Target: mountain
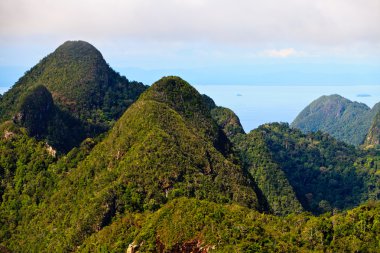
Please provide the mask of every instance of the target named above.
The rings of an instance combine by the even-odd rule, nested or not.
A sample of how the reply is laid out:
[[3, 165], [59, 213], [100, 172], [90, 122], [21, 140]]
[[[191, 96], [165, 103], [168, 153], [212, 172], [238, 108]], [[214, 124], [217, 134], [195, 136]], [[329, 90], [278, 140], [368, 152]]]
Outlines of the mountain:
[[265, 124], [247, 134], [243, 132], [238, 118], [230, 109], [214, 106], [211, 112], [213, 116], [233, 144], [233, 148], [239, 156], [243, 166], [253, 178], [261, 194], [266, 201], [271, 212], [277, 215], [286, 215], [292, 213], [299, 213], [305, 210], [317, 214], [336, 209], [345, 209], [354, 207], [370, 199], [375, 200], [380, 197], [379, 179], [376, 175], [380, 161], [378, 155], [358, 150], [326, 134], [319, 132], [305, 134], [298, 130], [290, 128], [287, 124], [279, 123]]
[[[40, 215], [18, 216], [17, 208], [8, 212], [11, 216], [8, 221], [15, 220], [9, 228], [18, 226], [14, 233], [4, 228], [6, 236], [11, 233], [8, 244], [11, 248], [32, 249], [38, 251], [74, 250], [90, 235], [99, 231], [127, 213], [153, 212], [172, 199], [180, 197], [203, 199], [222, 204], [235, 203], [256, 210], [263, 210], [263, 206], [255, 191], [256, 187], [247, 172], [243, 170], [229, 149], [228, 140], [211, 117], [211, 114], [201, 95], [187, 83], [178, 77], [165, 77], [153, 84], [122, 116], [103, 140], [98, 144], [78, 163], [74, 163], [74, 167], [64, 166], [56, 177], [60, 179], [42, 203], [34, 203], [42, 209], [34, 211]], [[47, 171], [57, 171], [61, 166], [51, 166]], [[4, 205], [10, 207], [11, 199]], [[30, 235], [30, 229], [35, 232]]]
[[[99, 133], [106, 131], [138, 97], [147, 87], [141, 83], [131, 82], [110, 68], [98, 50], [89, 43], [82, 41], [67, 41], [29, 70], [17, 81], [15, 85], [0, 98], [0, 122], [11, 120], [19, 115], [27, 96], [34, 92], [36, 88], [42, 91], [41, 85], [46, 88], [40, 100], [47, 99], [42, 103], [32, 105], [28, 116], [25, 111], [21, 112], [25, 118], [35, 118], [41, 115], [50, 116], [55, 115], [55, 122], [65, 122], [63, 129], [69, 129], [71, 133], [76, 132], [81, 132], [77, 137], [73, 139], [73, 143], [68, 143], [66, 147], [63, 147], [64, 151], [70, 150], [73, 146], [78, 145], [86, 136], [94, 136]], [[45, 138], [53, 144], [62, 142], [47, 132], [46, 121], [40, 129], [28, 129], [32, 135], [37, 131], [36, 137]], [[71, 129], [72, 125], [80, 125], [81, 131], [77, 129]], [[58, 133], [65, 138], [69, 137], [70, 133]], [[50, 102], [49, 111], [46, 115], [46, 106]], [[74, 124], [70, 123], [74, 120], [79, 121]]]
[[261, 129], [258, 130], [252, 131], [246, 135], [240, 135], [234, 139], [235, 146], [238, 151], [243, 162], [243, 166], [247, 169], [254, 179], [269, 205], [271, 212], [277, 215], [286, 215], [292, 213], [299, 213], [305, 210], [298, 199], [294, 190], [280, 164], [277, 163], [273, 156], [266, 140], [266, 133]]
[[[361, 150], [320, 132], [305, 134], [282, 123], [265, 124], [245, 135], [237, 116], [229, 109], [216, 106], [212, 99], [199, 93], [181, 77], [163, 77], [142, 93], [107, 132], [94, 138], [88, 138], [64, 155], [57, 156], [52, 147], [38, 139], [40, 128], [34, 129], [39, 119], [49, 123], [41, 128], [51, 128], [50, 119], [63, 112], [54, 102], [54, 98], [45, 86], [37, 86], [29, 90], [22, 99], [15, 118], [0, 125], [0, 250], [20, 252], [165, 252], [294, 252], [317, 251], [325, 252], [358, 251], [370, 252], [376, 250], [379, 231], [379, 202], [369, 202], [352, 210], [346, 210], [368, 200], [378, 200], [380, 196], [379, 181], [380, 155], [376, 149]], [[309, 211], [322, 216], [314, 216], [303, 211]], [[36, 138], [30, 136], [30, 131], [35, 131]]]
[[44, 85], [38, 85], [29, 90], [26, 94], [20, 98], [19, 106], [17, 108], [17, 114], [14, 115], [12, 121], [16, 126], [25, 128], [29, 135], [45, 141], [56, 149], [62, 152], [68, 152], [73, 147], [86, 137], [86, 124], [82, 124], [80, 120], [75, 118], [67, 112], [64, 112], [55, 105], [51, 94]]
[[[380, 198], [380, 181], [379, 174], [380, 158], [377, 152], [359, 150], [326, 134], [320, 132], [304, 134], [299, 130], [291, 128], [286, 123], [272, 123], [263, 125], [247, 134], [239, 133], [229, 136], [234, 150], [239, 156], [243, 166], [253, 178], [258, 187], [259, 192], [267, 202], [269, 211], [277, 215], [286, 215], [292, 213], [299, 213], [305, 210], [317, 214], [336, 209], [340, 210], [354, 207], [368, 200], [376, 200]], [[222, 123], [221, 127], [226, 126], [222, 121], [218, 121]]]
[[[246, 151], [245, 157], [249, 158], [257, 153], [256, 158], [250, 161], [258, 168], [272, 167], [281, 170], [286, 175], [287, 182], [282, 175], [276, 180], [281, 186], [293, 191], [304, 209], [317, 214], [336, 209], [345, 209], [352, 208], [370, 199], [375, 200], [380, 199], [380, 182], [379, 173], [380, 157], [378, 153], [373, 153], [356, 149], [352, 146], [339, 141], [329, 135], [320, 132], [304, 134], [299, 130], [290, 128], [288, 124], [273, 123], [262, 125], [248, 135], [262, 136], [259, 141], [265, 143], [260, 146], [255, 142], [248, 143], [250, 148]], [[271, 158], [260, 165], [259, 161], [267, 157]], [[276, 193], [273, 198], [278, 198], [282, 193]], [[267, 184], [272, 181], [266, 179], [262, 182]], [[267, 156], [258, 154], [265, 152], [264, 151], [268, 152]], [[277, 175], [271, 172], [271, 178]], [[280, 189], [277, 185], [274, 192]], [[285, 194], [289, 198], [293, 194]]]
[[379, 179], [376, 175], [380, 161], [378, 155], [358, 150], [322, 132], [304, 134], [299, 130], [290, 128], [287, 124], [277, 123], [265, 124], [245, 135], [241, 128], [238, 118], [231, 110], [215, 106], [211, 111], [213, 116], [233, 144], [233, 148], [239, 156], [243, 166], [249, 173], [257, 185], [259, 192], [267, 202], [269, 210], [276, 215], [286, 215], [292, 213], [299, 213], [306, 210], [318, 214], [335, 209], [345, 209], [354, 207], [370, 199], [375, 200], [380, 198]]
[[374, 118], [370, 129], [366, 137], [365, 144], [368, 147], [375, 147], [380, 145], [380, 111], [379, 111]]
[[238, 117], [232, 110], [216, 105], [212, 107], [211, 115], [222, 129], [234, 146], [235, 152], [239, 155], [242, 162], [242, 166], [247, 170], [254, 180], [257, 185], [259, 193], [264, 198], [267, 203], [269, 211], [277, 215], [286, 215], [290, 213], [299, 213], [304, 210], [296, 195], [287, 179], [285, 174], [272, 158], [264, 138], [261, 131], [252, 131], [248, 134], [245, 133]]
[[380, 108], [380, 102], [371, 109], [363, 103], [353, 102], [338, 95], [331, 95], [329, 96], [323, 96], [314, 101], [303, 110], [300, 113], [291, 124], [292, 127], [302, 130], [304, 133], [320, 131], [328, 133], [339, 140], [357, 146], [363, 143], [366, 135], [370, 127], [374, 117]]

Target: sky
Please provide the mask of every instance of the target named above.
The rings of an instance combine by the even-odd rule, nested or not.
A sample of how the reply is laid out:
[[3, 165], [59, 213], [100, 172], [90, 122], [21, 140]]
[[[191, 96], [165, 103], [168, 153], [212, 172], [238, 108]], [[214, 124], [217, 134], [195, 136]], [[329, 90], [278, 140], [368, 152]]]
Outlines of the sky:
[[188, 0], [0, 0], [0, 86], [11, 86], [23, 73], [66, 40], [85, 40], [97, 47], [112, 67], [129, 78], [150, 84], [164, 75], [180, 75], [193, 84], [286, 85], [369, 85], [380, 84], [380, 4], [380, 0]]

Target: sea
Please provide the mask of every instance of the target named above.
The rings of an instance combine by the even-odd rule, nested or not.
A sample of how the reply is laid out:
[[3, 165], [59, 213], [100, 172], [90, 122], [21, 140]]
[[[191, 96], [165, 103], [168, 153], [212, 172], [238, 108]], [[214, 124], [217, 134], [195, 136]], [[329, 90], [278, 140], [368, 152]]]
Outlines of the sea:
[[232, 109], [239, 117], [245, 131], [248, 132], [263, 124], [273, 122], [286, 122], [290, 124], [303, 109], [313, 101], [324, 95], [338, 94], [350, 100], [363, 103], [372, 108], [375, 103], [380, 102], [380, 85], [372, 85], [368, 86], [360, 85], [352, 85], [348, 86], [340, 85], [320, 85], [316, 86], [306, 85], [296, 85], [298, 86], [286, 85], [277, 86], [269, 85], [198, 85], [194, 87], [201, 93], [208, 95], [214, 100], [217, 105]]
[[[269, 85], [195, 85], [195, 88], [201, 93], [210, 96], [218, 106], [222, 106], [232, 109], [238, 116], [246, 132], [256, 128], [260, 125], [272, 122], [286, 122], [291, 123], [300, 112], [309, 104], [316, 99], [323, 95], [338, 94], [350, 100], [363, 103], [372, 108], [375, 103], [380, 102], [380, 85], [352, 85], [348, 86], [342, 85]], [[0, 87], [0, 94], [4, 93], [9, 87]]]

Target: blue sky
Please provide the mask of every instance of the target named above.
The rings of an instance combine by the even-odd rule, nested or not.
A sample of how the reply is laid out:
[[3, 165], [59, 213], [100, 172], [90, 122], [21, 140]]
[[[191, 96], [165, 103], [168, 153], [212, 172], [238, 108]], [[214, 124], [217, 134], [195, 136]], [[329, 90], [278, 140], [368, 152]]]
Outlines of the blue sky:
[[380, 85], [380, 6], [380, 0], [289, 0], [285, 1], [271, 0], [95, 0], [67, 0], [63, 1], [43, 0], [1, 0], [0, 5], [0, 86], [10, 86], [27, 70], [66, 40], [86, 40], [98, 48], [112, 67], [129, 78], [150, 84], [164, 75], [180, 75], [193, 84], [288, 85]]

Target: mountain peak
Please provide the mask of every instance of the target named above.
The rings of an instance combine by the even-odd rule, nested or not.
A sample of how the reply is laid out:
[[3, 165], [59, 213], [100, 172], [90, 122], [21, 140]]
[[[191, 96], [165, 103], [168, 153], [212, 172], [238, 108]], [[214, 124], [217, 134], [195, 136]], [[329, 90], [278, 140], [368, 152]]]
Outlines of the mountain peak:
[[55, 55], [59, 56], [62, 60], [68, 59], [73, 60], [73, 59], [78, 60], [84, 57], [93, 57], [101, 59], [105, 62], [100, 52], [91, 44], [87, 42], [78, 40], [80, 41], [67, 41], [65, 42], [56, 49], [51, 55]]
[[[85, 128], [86, 134], [82, 136], [90, 136], [107, 130], [114, 121], [119, 118], [122, 114], [137, 98], [146, 88], [142, 83], [132, 82], [111, 69], [100, 53], [94, 46], [87, 42], [83, 41], [66, 41], [53, 52], [44, 58], [21, 77], [17, 83], [7, 92], [3, 96], [0, 102], [0, 123], [4, 121], [9, 120], [17, 114], [22, 98], [28, 95], [28, 91], [33, 89], [38, 86], [43, 85], [50, 94], [57, 109], [75, 120], [79, 120], [81, 125]], [[35, 116], [43, 114], [38, 112]], [[77, 140], [79, 143], [82, 139]]]
[[179, 113], [186, 121], [189, 126], [197, 130], [204, 136], [213, 140], [215, 146], [223, 153], [229, 148], [225, 145], [228, 141], [226, 143], [226, 137], [218, 127], [211, 116], [210, 107], [204, 97], [193, 87], [187, 82], [181, 78], [176, 76], [166, 76], [154, 83], [146, 92], [141, 95], [141, 100], [151, 100], [168, 105], [172, 109]]
[[168, 76], [162, 78], [153, 84], [149, 90], [144, 94], [143, 98], [147, 99], [151, 99], [156, 101], [165, 103], [169, 105], [179, 112], [185, 113], [191, 111], [195, 112], [200, 110], [203, 111], [208, 110], [203, 98], [201, 94], [187, 82], [181, 78], [176, 76]]
[[329, 133], [334, 137], [342, 141], [355, 145], [359, 145], [363, 143], [365, 135], [368, 131], [373, 115], [373, 110], [366, 105], [362, 103], [351, 101], [339, 95], [335, 94], [334, 95], [322, 96], [315, 100], [300, 113], [292, 123], [292, 127], [298, 128], [306, 133], [320, 131]]

